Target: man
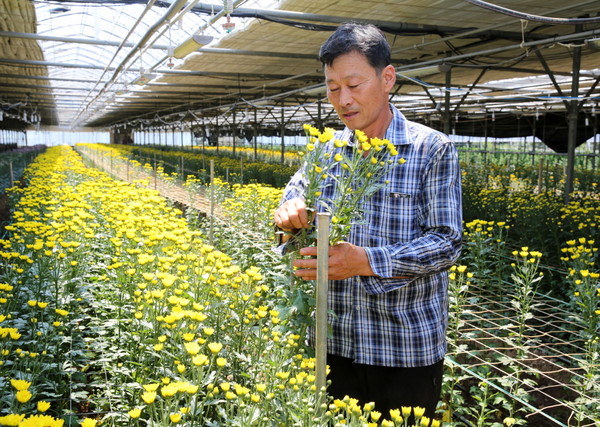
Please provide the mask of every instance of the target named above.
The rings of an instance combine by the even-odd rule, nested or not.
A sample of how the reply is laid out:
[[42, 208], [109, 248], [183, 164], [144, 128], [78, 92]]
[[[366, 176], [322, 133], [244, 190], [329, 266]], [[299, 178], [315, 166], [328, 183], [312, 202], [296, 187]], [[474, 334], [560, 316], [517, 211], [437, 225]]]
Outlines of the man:
[[[346, 127], [337, 138], [353, 144], [354, 130], [362, 130], [370, 138], [386, 138], [394, 144], [405, 163], [392, 168], [383, 179], [390, 182], [365, 203], [366, 219], [353, 226], [347, 241], [331, 247], [329, 253], [329, 304], [332, 335], [328, 340], [329, 394], [340, 399], [347, 395], [364, 403], [375, 402], [375, 409], [389, 419], [389, 410], [403, 406], [423, 407], [432, 418], [440, 395], [446, 342], [448, 269], [460, 255], [462, 227], [460, 171], [456, 150], [445, 135], [408, 120], [387, 100], [397, 78], [391, 62], [390, 48], [382, 32], [372, 25], [345, 24], [339, 27], [321, 47], [320, 56], [324, 69], [328, 98]], [[302, 193], [303, 180], [300, 171], [290, 181], [274, 217], [277, 227], [291, 232], [311, 226]], [[295, 259], [296, 275], [307, 280], [316, 279], [316, 247], [300, 249], [300, 255], [310, 257]], [[325, 179], [321, 196], [326, 199], [335, 191], [335, 180]]]

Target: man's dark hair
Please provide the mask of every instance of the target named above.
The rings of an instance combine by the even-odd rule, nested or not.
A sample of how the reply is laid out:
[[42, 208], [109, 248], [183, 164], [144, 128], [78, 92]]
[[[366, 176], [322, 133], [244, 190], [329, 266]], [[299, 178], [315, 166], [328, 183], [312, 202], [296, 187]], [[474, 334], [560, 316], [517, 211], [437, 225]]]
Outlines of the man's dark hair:
[[347, 23], [338, 27], [322, 46], [319, 53], [319, 59], [323, 65], [330, 66], [337, 57], [350, 52], [355, 51], [365, 56], [370, 65], [379, 72], [388, 65], [391, 64], [391, 54], [389, 45], [382, 31], [373, 25], [366, 25], [351, 23]]

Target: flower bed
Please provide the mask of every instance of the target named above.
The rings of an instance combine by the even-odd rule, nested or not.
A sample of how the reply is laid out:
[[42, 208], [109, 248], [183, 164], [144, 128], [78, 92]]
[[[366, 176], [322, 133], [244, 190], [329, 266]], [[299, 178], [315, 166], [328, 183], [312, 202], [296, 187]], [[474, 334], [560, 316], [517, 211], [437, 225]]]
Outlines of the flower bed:
[[72, 424], [93, 425], [100, 419], [103, 425], [310, 425], [317, 415], [324, 418], [345, 417], [344, 405], [315, 414], [313, 360], [305, 354], [300, 337], [288, 329], [276, 309], [277, 295], [255, 267], [242, 271], [230, 257], [203, 243], [202, 233], [190, 230], [178, 210], [169, 206], [155, 191], [112, 180], [106, 173], [84, 168], [80, 158], [71, 148], [57, 147], [40, 156], [26, 172], [27, 188], [10, 190], [16, 203], [10, 239], [2, 241], [0, 344], [2, 350], [0, 391], [5, 425], [42, 416]]
[[[52, 148], [31, 165], [26, 174], [27, 187], [9, 190], [15, 206], [9, 238], [0, 243], [0, 425], [155, 425], [310, 425], [339, 424], [363, 426], [382, 416], [369, 405], [359, 408], [351, 398], [315, 409], [313, 365], [302, 335], [310, 308], [303, 312], [282, 266], [266, 254], [272, 241], [244, 240], [238, 232], [242, 227], [258, 236], [269, 237], [270, 214], [281, 191], [271, 187], [219, 184], [219, 199], [229, 216], [228, 222], [215, 225], [215, 244], [229, 255], [206, 244], [207, 238], [153, 190], [120, 182], [97, 170], [84, 168], [80, 158], [69, 148]], [[533, 274], [548, 257], [526, 247], [514, 252], [506, 238], [517, 220], [511, 217], [508, 223], [477, 220], [465, 224], [465, 254], [451, 276], [451, 361], [448, 369], [443, 399], [453, 413], [481, 424], [523, 424], [529, 411], [521, 402], [536, 404], [532, 380], [522, 366], [541, 343], [552, 359], [569, 360], [573, 368], [587, 374], [567, 374], [559, 386], [543, 375], [544, 389], [567, 388], [574, 394], [559, 399], [584, 425], [597, 418], [597, 360], [600, 292], [598, 288], [597, 250], [593, 235], [596, 210], [564, 207], [570, 221], [581, 225], [562, 246], [563, 270], [555, 273], [564, 276], [570, 308], [561, 318], [530, 296], [549, 276]], [[578, 337], [567, 344], [544, 332], [560, 323], [571, 320], [570, 331]], [[488, 334], [479, 313], [493, 321], [494, 346], [482, 348]], [[381, 425], [403, 425], [401, 409]], [[488, 387], [492, 383], [511, 391], [506, 398]], [[491, 371], [479, 362], [498, 359]], [[544, 330], [543, 339], [529, 339], [538, 335], [536, 327]], [[537, 320], [542, 318], [554, 319], [552, 325]], [[585, 202], [595, 207], [593, 196]]]

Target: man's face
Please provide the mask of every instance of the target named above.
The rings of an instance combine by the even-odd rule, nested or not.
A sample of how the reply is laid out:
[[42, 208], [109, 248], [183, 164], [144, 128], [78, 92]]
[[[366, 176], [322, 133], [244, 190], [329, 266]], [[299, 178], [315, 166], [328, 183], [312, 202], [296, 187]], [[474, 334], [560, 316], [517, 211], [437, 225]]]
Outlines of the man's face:
[[378, 75], [375, 69], [368, 62], [365, 56], [353, 51], [336, 58], [331, 65], [324, 68], [328, 99], [332, 104], [343, 123], [350, 129], [363, 131], [370, 137], [384, 137], [387, 128], [391, 120], [391, 113], [388, 107], [388, 95], [395, 82], [395, 70], [390, 64]]

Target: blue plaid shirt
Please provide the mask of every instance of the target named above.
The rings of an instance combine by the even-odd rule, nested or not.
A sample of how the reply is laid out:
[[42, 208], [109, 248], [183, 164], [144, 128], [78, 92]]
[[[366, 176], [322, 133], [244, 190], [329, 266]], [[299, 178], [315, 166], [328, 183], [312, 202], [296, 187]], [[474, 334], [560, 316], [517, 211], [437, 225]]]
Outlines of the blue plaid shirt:
[[[353, 225], [347, 241], [365, 248], [372, 269], [376, 277], [359, 276], [329, 282], [329, 320], [332, 330], [328, 343], [328, 353], [353, 359], [357, 363], [383, 366], [406, 367], [428, 366], [442, 359], [446, 351], [448, 269], [459, 257], [461, 246], [462, 224], [461, 187], [459, 162], [455, 148], [446, 136], [425, 126], [407, 120], [394, 106], [390, 105], [394, 117], [384, 137], [396, 145], [399, 155], [407, 161], [394, 167], [382, 178], [390, 182], [364, 203], [366, 214], [363, 222]], [[298, 171], [287, 186], [282, 201], [302, 196], [302, 189], [305, 185], [302, 173]], [[330, 198], [335, 190], [335, 181], [331, 179], [324, 182], [322, 193], [324, 199]], [[354, 132], [347, 128], [335, 137], [352, 142]], [[351, 148], [343, 147], [338, 149], [351, 152]]]

